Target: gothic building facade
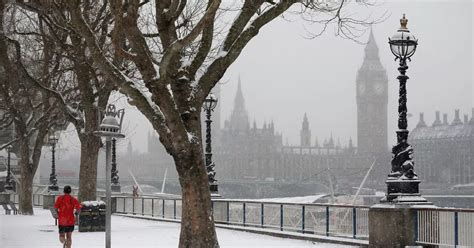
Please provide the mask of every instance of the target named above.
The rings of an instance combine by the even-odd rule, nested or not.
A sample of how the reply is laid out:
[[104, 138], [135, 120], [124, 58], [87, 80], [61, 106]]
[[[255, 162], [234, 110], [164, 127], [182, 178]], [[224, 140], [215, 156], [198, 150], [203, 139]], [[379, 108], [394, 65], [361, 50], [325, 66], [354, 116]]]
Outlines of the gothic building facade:
[[[220, 109], [216, 109], [213, 115], [213, 159], [216, 165], [216, 177], [221, 184], [261, 182], [279, 182], [301, 184], [312, 182], [323, 182], [329, 178], [342, 190], [358, 186], [372, 164], [375, 164], [365, 187], [385, 188], [385, 180], [390, 169], [391, 154], [388, 144], [387, 112], [388, 92], [388, 79], [379, 57], [378, 48], [372, 32], [364, 50], [365, 55], [355, 80], [356, 86], [355, 98], [357, 106], [357, 136], [357, 145], [348, 136], [343, 145], [331, 135], [322, 142], [312, 135], [309, 119], [305, 113], [302, 119], [299, 145], [283, 144], [282, 134], [277, 131], [273, 122], [257, 126], [255, 121], [251, 122], [246, 108], [242, 85], [239, 79], [232, 112], [222, 128], [218, 126], [220, 122]], [[436, 121], [430, 126], [425, 124], [422, 115], [419, 123], [411, 133], [409, 139], [415, 150], [415, 168], [423, 182], [471, 183], [474, 179], [474, 172], [472, 168], [474, 163], [473, 149], [474, 145], [474, 119], [461, 121], [457, 112], [453, 121], [449, 124], [446, 114], [442, 123], [438, 112]], [[161, 163], [159, 175], [163, 175], [165, 168], [172, 168], [168, 177], [175, 178], [173, 162], [164, 150], [155, 135], [151, 134], [148, 141], [149, 155], [145, 160], [149, 163]], [[143, 175], [150, 175], [151, 170], [144, 170]]]
[[[308, 117], [304, 113], [300, 134], [300, 144], [296, 146], [282, 145], [282, 135], [276, 131], [274, 123], [266, 123], [260, 128], [254, 123], [250, 124], [240, 80], [234, 102], [234, 107], [229, 119], [225, 121], [224, 127], [221, 131], [221, 138], [215, 154], [217, 177], [223, 180], [260, 180], [302, 183], [310, 181], [319, 181], [331, 174], [335, 177], [340, 187], [349, 188], [358, 185], [371, 165], [375, 160], [378, 168], [368, 184], [377, 185], [382, 185], [388, 172], [390, 155], [387, 143], [387, 110], [388, 94], [387, 90], [388, 82], [387, 76], [378, 56], [378, 49], [373, 34], [370, 34], [369, 41], [365, 48], [365, 56], [361, 67], [358, 72], [356, 83], [357, 117], [357, 127], [358, 143], [357, 148], [353, 143], [351, 138], [347, 137], [348, 144], [343, 146], [331, 136], [320, 145], [316, 137], [313, 144]], [[374, 176], [381, 173], [383, 176]]]
[[472, 115], [469, 120], [468, 115], [464, 115], [464, 120], [461, 119], [459, 110], [455, 110], [453, 120], [449, 123], [447, 114], [443, 114], [443, 120], [441, 120], [439, 111], [436, 112], [435, 120], [430, 126], [425, 123], [423, 113], [420, 113], [419, 121], [416, 127], [410, 134], [409, 140], [414, 148], [415, 169], [424, 182], [441, 185], [468, 184], [474, 182], [474, 108]]

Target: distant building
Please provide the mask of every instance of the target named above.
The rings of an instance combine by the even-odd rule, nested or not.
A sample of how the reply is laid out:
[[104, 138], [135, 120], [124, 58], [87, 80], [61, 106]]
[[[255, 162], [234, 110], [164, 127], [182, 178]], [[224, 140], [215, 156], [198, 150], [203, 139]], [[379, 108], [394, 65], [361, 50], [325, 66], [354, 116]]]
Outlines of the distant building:
[[468, 115], [464, 115], [464, 120], [461, 120], [459, 110], [455, 110], [454, 119], [449, 123], [447, 114], [443, 114], [443, 121], [441, 120], [439, 111], [436, 112], [436, 118], [432, 125], [427, 125], [424, 120], [424, 116], [421, 112], [419, 121], [415, 129], [410, 133], [409, 142], [413, 145], [414, 149], [415, 171], [419, 174], [423, 181], [428, 183], [453, 184], [466, 184], [474, 182], [474, 108], [473, 113], [469, 121]]
[[[358, 147], [354, 145], [351, 138], [347, 137], [347, 144], [343, 146], [339, 140], [335, 140], [332, 134], [320, 144], [317, 138], [312, 139], [308, 116], [304, 113], [300, 133], [300, 144], [296, 146], [284, 145], [282, 139], [282, 134], [277, 131], [273, 120], [258, 127], [255, 121], [251, 122], [245, 104], [241, 81], [239, 76], [237, 90], [234, 100], [234, 105], [229, 118], [224, 122], [224, 126], [220, 129], [220, 108], [215, 109], [212, 117], [213, 123], [213, 131], [212, 136], [214, 159], [216, 166], [216, 178], [220, 181], [274, 181], [301, 183], [312, 181], [323, 181], [327, 179], [329, 174], [342, 187], [351, 187], [359, 184], [372, 162], [377, 161], [368, 183], [374, 185], [383, 185], [390, 168], [390, 154], [387, 143], [387, 108], [388, 94], [387, 90], [388, 80], [385, 71], [380, 62], [378, 55], [378, 49], [372, 32], [365, 50], [365, 57], [356, 79], [357, 119], [357, 127]], [[166, 152], [155, 134], [151, 133], [148, 138], [148, 154], [140, 156], [140, 160], [143, 164], [142, 169], [135, 168], [134, 171], [144, 176], [159, 175], [164, 173], [165, 168], [174, 167], [172, 159]], [[171, 173], [169, 178], [177, 178], [176, 173]], [[220, 94], [218, 89], [214, 93]]]
[[373, 32], [371, 31], [369, 40], [365, 49], [365, 55], [363, 63], [358, 72], [356, 81], [357, 123], [357, 139], [359, 152], [377, 154], [384, 153], [388, 150], [387, 141], [387, 126], [388, 80], [386, 72], [381, 63], [378, 53], [378, 48], [374, 38]]

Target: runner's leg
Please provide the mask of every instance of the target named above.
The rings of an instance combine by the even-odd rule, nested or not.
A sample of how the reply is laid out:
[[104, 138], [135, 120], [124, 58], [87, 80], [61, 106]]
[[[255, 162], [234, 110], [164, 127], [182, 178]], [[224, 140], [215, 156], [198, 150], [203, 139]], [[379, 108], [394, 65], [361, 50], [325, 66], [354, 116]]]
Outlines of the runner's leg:
[[65, 233], [60, 233], [59, 235], [59, 239], [62, 244], [65, 242]]
[[68, 232], [66, 233], [67, 237], [67, 248], [71, 248], [72, 242], [72, 232]]

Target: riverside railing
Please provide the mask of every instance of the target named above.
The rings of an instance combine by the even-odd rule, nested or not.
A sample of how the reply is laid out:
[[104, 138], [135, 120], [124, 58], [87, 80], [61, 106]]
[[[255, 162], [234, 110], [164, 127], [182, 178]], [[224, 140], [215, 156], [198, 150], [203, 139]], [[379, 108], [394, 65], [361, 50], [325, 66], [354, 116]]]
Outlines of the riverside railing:
[[444, 247], [474, 247], [474, 209], [446, 208], [425, 208], [419, 207], [414, 209], [415, 237], [417, 244], [424, 245], [434, 245]]
[[[324, 204], [309, 203], [305, 204], [297, 203], [270, 202], [246, 200], [212, 199], [213, 214], [215, 222], [219, 224], [269, 229], [292, 232], [330, 236], [346, 237], [357, 239], [368, 239], [368, 206], [354, 205]], [[116, 212], [120, 213], [147, 216], [167, 219], [180, 220], [182, 203], [180, 198], [148, 196], [137, 198], [126, 196], [114, 196], [116, 204]]]
[[[33, 185], [32, 196], [32, 200], [33, 206], [43, 206], [43, 195], [48, 193], [48, 185]], [[10, 200], [16, 204], [20, 203], [19, 202], [19, 195], [17, 191], [16, 193], [14, 193], [10, 194]], [[72, 193], [76, 198], [78, 194], [78, 188], [73, 187], [72, 189]], [[97, 191], [98, 199], [104, 194], [104, 190], [99, 190]], [[62, 190], [59, 191], [55, 193], [59, 194], [58, 195], [62, 194]]]

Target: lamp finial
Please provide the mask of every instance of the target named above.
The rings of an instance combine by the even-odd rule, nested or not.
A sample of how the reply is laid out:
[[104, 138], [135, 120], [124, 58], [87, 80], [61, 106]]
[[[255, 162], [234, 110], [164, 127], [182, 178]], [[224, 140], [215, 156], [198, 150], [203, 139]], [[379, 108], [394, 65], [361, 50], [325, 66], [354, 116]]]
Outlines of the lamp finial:
[[404, 13], [402, 19], [400, 19], [400, 25], [401, 25], [400, 29], [405, 29], [405, 30], [407, 29], [407, 25], [408, 21], [405, 17], [405, 15]]

